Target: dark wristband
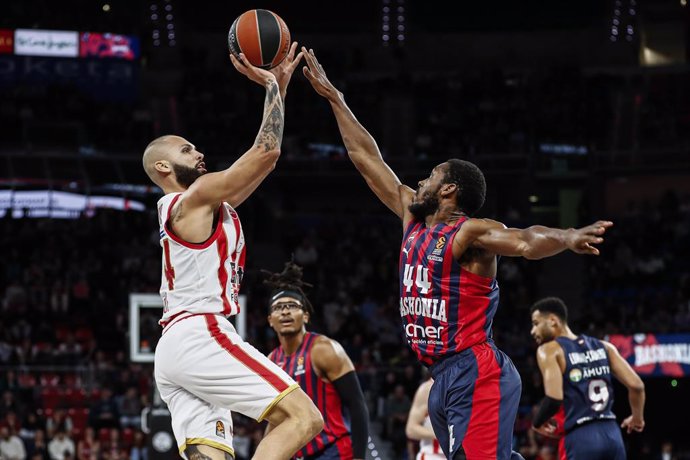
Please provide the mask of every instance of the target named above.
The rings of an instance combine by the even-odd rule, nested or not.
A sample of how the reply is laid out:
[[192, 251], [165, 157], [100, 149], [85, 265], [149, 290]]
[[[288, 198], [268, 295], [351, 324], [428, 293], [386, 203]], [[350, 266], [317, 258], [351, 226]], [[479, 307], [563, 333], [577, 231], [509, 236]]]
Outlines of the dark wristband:
[[554, 399], [546, 395], [540, 404], [540, 405], [536, 415], [533, 420], [533, 427], [540, 427], [556, 414], [564, 401], [560, 400]]
[[351, 433], [354, 458], [365, 458], [366, 451], [369, 434], [369, 417], [362, 390], [355, 372], [351, 371], [332, 382], [341, 399], [344, 406], [348, 408], [350, 414], [351, 424]]

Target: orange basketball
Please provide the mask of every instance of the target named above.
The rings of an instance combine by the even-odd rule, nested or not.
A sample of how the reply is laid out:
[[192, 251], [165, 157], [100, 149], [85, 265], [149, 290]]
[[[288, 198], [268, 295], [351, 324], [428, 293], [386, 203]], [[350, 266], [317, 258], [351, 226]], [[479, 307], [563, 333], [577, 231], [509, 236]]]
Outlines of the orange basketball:
[[243, 12], [233, 23], [228, 34], [228, 43], [230, 52], [237, 56], [243, 52], [251, 64], [264, 69], [270, 69], [280, 64], [286, 56], [289, 50], [291, 42], [290, 32], [285, 22], [276, 14], [268, 10], [260, 9], [255, 9]]

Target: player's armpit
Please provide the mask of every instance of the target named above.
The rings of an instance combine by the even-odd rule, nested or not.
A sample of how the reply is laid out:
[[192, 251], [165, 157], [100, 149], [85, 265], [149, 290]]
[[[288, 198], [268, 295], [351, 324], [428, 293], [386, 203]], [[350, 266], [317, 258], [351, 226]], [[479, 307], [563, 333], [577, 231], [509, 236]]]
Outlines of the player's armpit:
[[519, 241], [514, 233], [509, 231], [503, 232], [498, 232], [508, 230], [505, 225], [497, 221], [489, 219], [483, 219], [471, 218], [463, 223], [453, 242], [453, 255], [458, 260], [465, 252], [469, 248], [483, 249], [495, 254], [508, 255], [521, 255], [516, 252], [515, 246]]

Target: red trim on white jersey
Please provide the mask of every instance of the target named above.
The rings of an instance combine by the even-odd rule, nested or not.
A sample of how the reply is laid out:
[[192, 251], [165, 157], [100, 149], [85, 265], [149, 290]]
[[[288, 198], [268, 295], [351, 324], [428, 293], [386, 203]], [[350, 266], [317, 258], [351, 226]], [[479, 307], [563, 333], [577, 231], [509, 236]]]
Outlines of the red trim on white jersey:
[[231, 305], [227, 297], [226, 287], [227, 289], [228, 274], [225, 265], [228, 255], [228, 245], [227, 236], [221, 225], [221, 232], [218, 241], [217, 249], [220, 260], [218, 271], [218, 278], [220, 285], [222, 288], [221, 293], [221, 297], [223, 304], [223, 315], [229, 315], [231, 311]]
[[256, 360], [241, 348], [233, 344], [227, 335], [223, 334], [220, 329], [215, 315], [211, 314], [205, 314], [208, 331], [218, 344], [231, 355], [256, 374], [261, 377], [272, 386], [280, 393], [288, 389], [289, 385], [278, 376], [272, 372], [262, 364]]
[[195, 250], [205, 249], [215, 242], [218, 237], [219, 237], [222, 230], [223, 216], [222, 203], [219, 207], [219, 212], [218, 221], [212, 235], [203, 243], [192, 243], [186, 241], [175, 234], [170, 219], [171, 213], [174, 206], [182, 194], [180, 193], [174, 197], [168, 209], [168, 213], [165, 224], [166, 232], [171, 239], [180, 244], [190, 249], [197, 249]]
[[175, 324], [185, 319], [196, 316], [205, 314], [207, 313], [191, 313], [183, 311], [175, 315], [165, 322], [159, 320], [159, 324], [163, 327], [162, 335]]

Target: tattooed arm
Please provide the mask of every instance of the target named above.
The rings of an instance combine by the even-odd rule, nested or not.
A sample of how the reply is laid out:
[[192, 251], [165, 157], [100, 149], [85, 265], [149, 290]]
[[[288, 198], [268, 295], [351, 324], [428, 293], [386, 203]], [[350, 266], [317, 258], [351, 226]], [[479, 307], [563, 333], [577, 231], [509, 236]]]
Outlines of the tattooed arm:
[[185, 450], [185, 454], [189, 460], [234, 460], [234, 457], [230, 453], [207, 445], [195, 444], [188, 446]]
[[[266, 89], [261, 126], [252, 147], [248, 150], [226, 170], [203, 175], [193, 183], [183, 196], [184, 206], [199, 207], [209, 206], [214, 211], [221, 202], [227, 202], [234, 207], [238, 206], [250, 195], [275, 167], [280, 154], [284, 125], [284, 94], [292, 72], [301, 58], [302, 54], [294, 56], [295, 43], [291, 52], [281, 65], [281, 72], [271, 72], [252, 66], [242, 54], [239, 59], [231, 55], [232, 63], [238, 71], [256, 83], [261, 85]], [[281, 80], [277, 80], [276, 73]]]

